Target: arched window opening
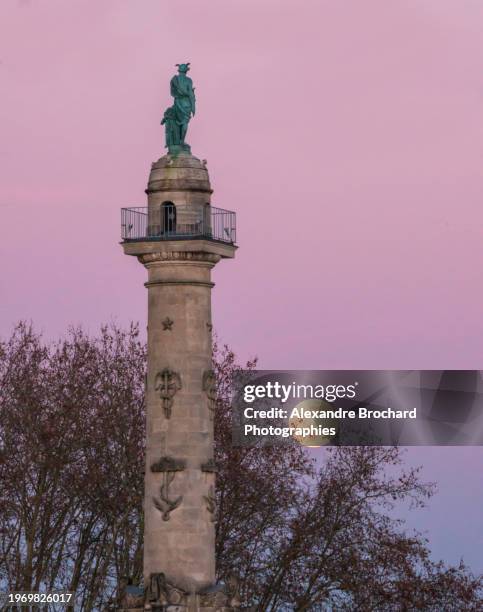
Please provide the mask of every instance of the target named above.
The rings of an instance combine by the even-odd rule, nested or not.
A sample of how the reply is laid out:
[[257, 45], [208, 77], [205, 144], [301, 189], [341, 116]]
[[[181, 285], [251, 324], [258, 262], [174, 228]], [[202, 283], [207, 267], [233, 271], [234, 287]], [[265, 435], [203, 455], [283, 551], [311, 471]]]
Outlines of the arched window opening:
[[171, 202], [163, 202], [161, 206], [161, 218], [162, 234], [176, 234], [176, 206]]

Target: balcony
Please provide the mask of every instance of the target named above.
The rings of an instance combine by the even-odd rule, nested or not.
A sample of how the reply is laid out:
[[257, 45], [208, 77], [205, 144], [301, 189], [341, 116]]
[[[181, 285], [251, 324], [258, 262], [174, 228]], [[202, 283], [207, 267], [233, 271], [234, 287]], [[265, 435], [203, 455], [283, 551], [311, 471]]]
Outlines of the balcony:
[[123, 242], [199, 239], [206, 239], [231, 244], [236, 244], [236, 216], [234, 212], [213, 207], [209, 205], [189, 209], [169, 203], [165, 203], [158, 208], [139, 207], [121, 208], [121, 235]]

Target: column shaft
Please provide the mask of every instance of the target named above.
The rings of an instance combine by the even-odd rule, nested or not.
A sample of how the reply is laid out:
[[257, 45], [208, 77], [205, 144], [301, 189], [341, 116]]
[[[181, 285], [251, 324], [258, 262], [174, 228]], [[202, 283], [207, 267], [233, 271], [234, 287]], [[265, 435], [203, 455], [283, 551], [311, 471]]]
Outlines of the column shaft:
[[147, 438], [145, 492], [144, 580], [147, 585], [151, 574], [164, 573], [169, 581], [191, 592], [215, 583], [214, 473], [202, 471], [202, 466], [213, 458], [213, 417], [206, 387], [212, 365], [211, 319], [211, 288], [210, 269], [215, 264], [191, 253], [191, 259], [144, 263], [149, 270], [148, 292]]

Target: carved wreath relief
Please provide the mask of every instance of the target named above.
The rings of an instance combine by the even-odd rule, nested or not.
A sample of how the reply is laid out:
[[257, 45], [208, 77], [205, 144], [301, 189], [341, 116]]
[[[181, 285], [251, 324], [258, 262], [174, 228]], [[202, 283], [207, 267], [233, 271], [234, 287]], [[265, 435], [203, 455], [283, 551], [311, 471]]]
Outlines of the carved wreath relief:
[[163, 408], [165, 416], [168, 420], [170, 418], [172, 409], [174, 396], [179, 389], [181, 389], [181, 378], [179, 374], [166, 368], [156, 374], [155, 381], [155, 390], [159, 391], [160, 397], [163, 403]]
[[163, 472], [163, 484], [161, 485], [159, 498], [153, 498], [153, 502], [156, 508], [162, 513], [162, 517], [164, 521], [168, 521], [170, 517], [170, 513], [180, 505], [183, 499], [183, 495], [173, 499], [169, 498], [169, 488], [174, 479], [177, 472], [185, 470], [185, 462], [182, 460], [177, 460], [171, 457], [164, 456], [159, 460], [151, 465], [151, 471], [155, 473], [158, 472]]

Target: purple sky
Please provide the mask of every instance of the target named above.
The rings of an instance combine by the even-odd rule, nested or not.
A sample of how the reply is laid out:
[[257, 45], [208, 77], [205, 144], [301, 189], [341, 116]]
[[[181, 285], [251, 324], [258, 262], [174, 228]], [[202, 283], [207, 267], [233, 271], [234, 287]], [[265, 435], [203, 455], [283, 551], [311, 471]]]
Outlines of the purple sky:
[[[119, 245], [120, 207], [145, 204], [144, 191], [150, 164], [163, 154], [162, 112], [170, 103], [168, 84], [177, 62], [191, 61], [199, 108], [187, 135], [195, 155], [208, 159], [216, 206], [237, 211], [240, 248], [235, 261], [221, 263], [215, 272], [214, 319], [217, 332], [243, 359], [257, 353], [263, 368], [306, 369], [483, 368], [482, 266], [483, 186], [483, 3], [479, 0], [290, 0], [177, 0], [172, 2], [123, 0], [2, 0], [0, 7], [0, 260], [0, 334], [7, 334], [17, 319], [30, 318], [49, 335], [61, 334], [70, 323], [82, 323], [94, 333], [100, 322], [140, 320], [144, 326], [146, 316], [145, 272], [136, 260], [124, 257]], [[411, 516], [412, 525], [429, 531], [436, 554], [456, 562], [461, 554], [482, 572], [483, 519], [479, 510], [483, 502], [482, 449], [411, 449], [410, 460], [424, 462], [426, 478], [439, 480], [441, 493], [428, 511]]]

